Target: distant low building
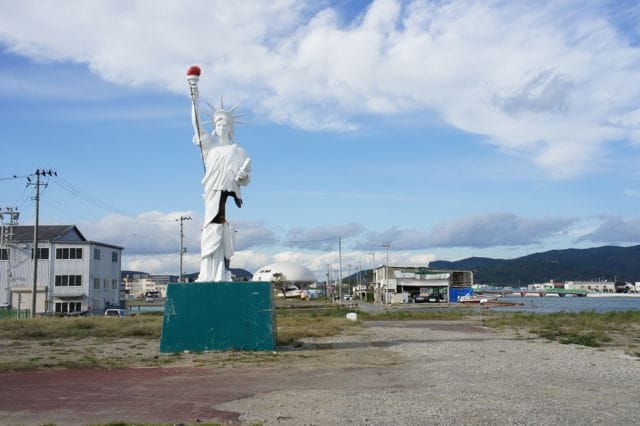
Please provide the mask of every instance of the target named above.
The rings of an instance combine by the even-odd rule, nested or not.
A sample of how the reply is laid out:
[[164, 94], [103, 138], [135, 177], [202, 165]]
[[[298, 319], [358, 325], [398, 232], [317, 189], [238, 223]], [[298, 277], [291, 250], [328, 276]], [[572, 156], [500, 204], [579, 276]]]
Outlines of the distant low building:
[[564, 288], [570, 290], [585, 290], [604, 293], [616, 293], [616, 286], [615, 282], [607, 281], [565, 281]]
[[252, 281], [274, 281], [279, 276], [283, 278], [289, 285], [296, 286], [299, 290], [311, 288], [309, 287], [316, 283], [316, 277], [307, 267], [293, 263], [281, 262], [267, 265], [260, 268], [258, 270], [252, 277]]
[[[420, 267], [380, 266], [374, 270], [374, 298], [375, 302], [394, 303], [408, 303], [426, 298], [430, 300], [441, 302], [457, 302], [459, 297], [472, 294], [473, 276], [472, 271], [458, 271], [436, 270]], [[388, 279], [386, 275], [388, 270]]]
[[[87, 240], [76, 226], [70, 225], [38, 226], [39, 234], [37, 250], [38, 261], [36, 291], [36, 314], [53, 313], [63, 314], [84, 311], [100, 311], [119, 304], [121, 285], [121, 256], [123, 247]], [[0, 249], [0, 307], [30, 312], [33, 285], [34, 245], [34, 226], [12, 226], [9, 233], [11, 237], [3, 240]]]
[[167, 287], [170, 282], [178, 282], [178, 276], [168, 275], [159, 275], [135, 274], [132, 276], [126, 276], [123, 281], [127, 294], [131, 297], [135, 297], [139, 298], [152, 291], [160, 297], [166, 297]]

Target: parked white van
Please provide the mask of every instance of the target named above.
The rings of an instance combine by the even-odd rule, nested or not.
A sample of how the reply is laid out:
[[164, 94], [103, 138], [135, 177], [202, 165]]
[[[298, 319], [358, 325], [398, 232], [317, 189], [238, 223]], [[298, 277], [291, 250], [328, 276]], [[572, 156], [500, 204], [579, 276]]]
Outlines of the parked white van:
[[108, 317], [122, 317], [126, 316], [126, 310], [122, 309], [106, 309], [104, 315]]

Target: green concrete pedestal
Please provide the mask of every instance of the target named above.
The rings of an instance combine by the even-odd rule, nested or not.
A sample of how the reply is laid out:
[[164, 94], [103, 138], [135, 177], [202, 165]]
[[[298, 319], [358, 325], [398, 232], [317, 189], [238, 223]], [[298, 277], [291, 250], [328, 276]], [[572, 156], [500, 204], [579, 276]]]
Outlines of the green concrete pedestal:
[[273, 305], [272, 282], [208, 282], [206, 283], [172, 283], [168, 285], [160, 347], [161, 352], [181, 352], [185, 350], [196, 352], [215, 350], [271, 351], [276, 349], [276, 335], [275, 312]]

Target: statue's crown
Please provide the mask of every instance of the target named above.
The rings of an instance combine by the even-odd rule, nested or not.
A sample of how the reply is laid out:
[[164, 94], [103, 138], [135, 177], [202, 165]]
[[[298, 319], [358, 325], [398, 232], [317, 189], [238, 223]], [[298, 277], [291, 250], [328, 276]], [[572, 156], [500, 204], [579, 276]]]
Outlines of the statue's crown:
[[238, 107], [238, 105], [236, 105], [231, 108], [227, 110], [224, 107], [222, 99], [221, 99], [219, 108], [214, 107], [210, 104], [208, 104], [213, 111], [213, 122], [214, 124], [221, 120], [225, 120], [232, 128], [236, 123], [244, 124], [236, 118], [240, 117], [244, 114], [232, 114]]

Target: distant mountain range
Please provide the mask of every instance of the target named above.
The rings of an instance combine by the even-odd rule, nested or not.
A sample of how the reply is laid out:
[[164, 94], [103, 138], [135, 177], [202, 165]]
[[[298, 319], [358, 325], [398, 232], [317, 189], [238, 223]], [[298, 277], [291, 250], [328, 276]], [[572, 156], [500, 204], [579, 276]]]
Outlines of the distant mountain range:
[[[229, 271], [236, 277], [240, 277], [241, 279], [246, 281], [251, 279], [253, 277], [253, 273], [244, 269], [238, 268], [230, 268]], [[145, 272], [139, 271], [125, 270], [121, 270], [121, 277], [124, 278], [128, 276], [132, 278], [136, 275], [143, 276], [156, 275]], [[184, 274], [184, 276], [188, 281], [192, 281], [196, 279], [198, 275], [198, 272], [193, 272], [195, 273]], [[170, 282], [177, 282], [178, 278], [178, 275], [170, 275]], [[159, 275], [167, 275], [165, 274], [156, 274]]]
[[509, 260], [477, 257], [473, 257], [453, 262], [445, 261], [434, 261], [429, 263], [429, 268], [438, 269], [469, 270], [474, 271], [474, 282], [499, 286], [517, 286], [535, 283], [546, 282], [552, 279], [557, 281], [600, 280], [636, 282], [640, 280], [640, 246], [624, 247], [608, 246], [594, 248], [555, 250], [533, 254]]

